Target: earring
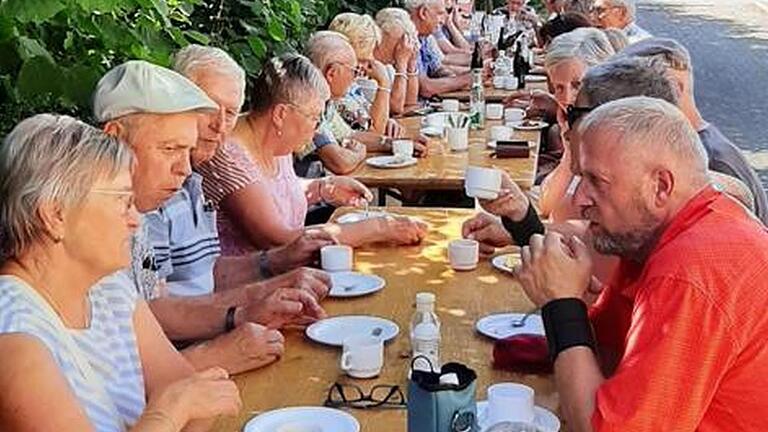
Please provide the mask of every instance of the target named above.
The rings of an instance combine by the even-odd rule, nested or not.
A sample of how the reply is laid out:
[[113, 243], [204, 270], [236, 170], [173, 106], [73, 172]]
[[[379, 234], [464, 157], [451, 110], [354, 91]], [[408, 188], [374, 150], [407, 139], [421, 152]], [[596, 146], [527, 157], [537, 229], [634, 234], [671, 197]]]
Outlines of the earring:
[[283, 133], [282, 130], [278, 130], [276, 133], [278, 137], [281, 137]]

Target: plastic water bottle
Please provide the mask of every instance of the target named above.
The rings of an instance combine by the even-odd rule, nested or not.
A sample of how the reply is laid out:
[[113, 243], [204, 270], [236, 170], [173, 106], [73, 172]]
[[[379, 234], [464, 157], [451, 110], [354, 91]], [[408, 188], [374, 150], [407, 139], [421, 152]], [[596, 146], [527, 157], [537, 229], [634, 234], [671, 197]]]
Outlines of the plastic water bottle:
[[494, 63], [494, 75], [497, 77], [504, 77], [508, 76], [512, 74], [512, 59], [506, 56], [506, 50], [500, 50], [497, 58]]
[[415, 360], [412, 367], [416, 370], [430, 371], [432, 370], [439, 372], [441, 367], [439, 360], [440, 330], [440, 323], [435, 311], [435, 304], [436, 298], [434, 294], [423, 292], [416, 295], [416, 310], [411, 321], [410, 331], [412, 354], [411, 359], [413, 360], [420, 356], [426, 357], [427, 361], [422, 358]]

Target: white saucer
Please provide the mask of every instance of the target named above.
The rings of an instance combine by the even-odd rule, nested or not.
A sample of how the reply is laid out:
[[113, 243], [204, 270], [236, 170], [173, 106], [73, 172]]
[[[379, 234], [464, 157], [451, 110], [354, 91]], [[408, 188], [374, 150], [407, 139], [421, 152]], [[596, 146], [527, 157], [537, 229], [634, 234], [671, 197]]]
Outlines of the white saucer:
[[290, 407], [271, 411], [259, 415], [249, 420], [243, 428], [243, 432], [274, 432], [282, 430], [315, 430], [319, 432], [360, 432], [360, 426], [357, 420], [349, 414], [340, 410], [323, 407]]
[[478, 320], [475, 326], [477, 331], [482, 334], [493, 339], [500, 339], [519, 334], [536, 334], [544, 336], [545, 331], [542, 319], [540, 315], [532, 315], [527, 318], [523, 327], [513, 327], [512, 322], [522, 319], [525, 313], [501, 313], [486, 316]]
[[320, 343], [339, 347], [343, 345], [343, 340], [348, 337], [354, 335], [370, 335], [375, 328], [381, 328], [382, 330], [380, 337], [384, 342], [391, 340], [399, 333], [399, 328], [397, 324], [389, 320], [380, 317], [360, 315], [349, 315], [328, 318], [316, 322], [306, 328], [305, 333], [312, 340]]
[[514, 269], [508, 265], [507, 258], [510, 256], [514, 256], [518, 259], [516, 260], [521, 263], [520, 253], [509, 253], [505, 254], [496, 256], [491, 259], [491, 263], [493, 267], [501, 271], [509, 273], [514, 274]]
[[[561, 425], [561, 423], [558, 417], [553, 413], [545, 408], [538, 406], [534, 406], [534, 426], [541, 432], [559, 432]], [[487, 401], [476, 401], [478, 425], [480, 428], [480, 432], [483, 432], [493, 426], [485, 423], [487, 422], [485, 413], [488, 403]]]
[[329, 297], [354, 297], [366, 295], [376, 292], [382, 289], [386, 284], [385, 280], [379, 276], [354, 272], [339, 272], [330, 274], [332, 281], [332, 287], [329, 293]]
[[391, 155], [385, 156], [378, 156], [367, 159], [366, 162], [369, 165], [378, 168], [390, 169], [395, 168], [401, 168], [411, 166], [417, 164], [418, 160], [413, 157], [407, 158]]
[[427, 136], [434, 137], [442, 137], [444, 131], [443, 128], [438, 127], [434, 126], [423, 126], [420, 131], [422, 134]]
[[508, 123], [507, 126], [511, 127], [518, 130], [524, 130], [528, 131], [535, 130], [539, 130], [544, 128], [548, 126], [548, 123], [542, 121], [532, 120], [522, 120]]
[[336, 223], [343, 224], [359, 222], [364, 220], [385, 217], [391, 215], [387, 212], [381, 211], [369, 211], [367, 215], [364, 211], [356, 211], [354, 212], [346, 213], [335, 220]]
[[[492, 149], [496, 149], [497, 147], [497, 141], [495, 140], [491, 140], [487, 142], [487, 147]], [[528, 141], [528, 147], [531, 148], [535, 147], [535, 143], [531, 141]]]
[[534, 74], [532, 75], [526, 75], [525, 78], [525, 82], [529, 82], [533, 83], [538, 82], [546, 82], [548, 78], [544, 75], [538, 75]]

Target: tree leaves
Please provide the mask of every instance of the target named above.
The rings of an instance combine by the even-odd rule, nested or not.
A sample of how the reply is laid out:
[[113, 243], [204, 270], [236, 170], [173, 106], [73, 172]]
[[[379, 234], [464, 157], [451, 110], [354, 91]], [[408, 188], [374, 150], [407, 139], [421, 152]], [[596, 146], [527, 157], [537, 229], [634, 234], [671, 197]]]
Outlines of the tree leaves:
[[12, 16], [21, 23], [28, 23], [30, 22], [38, 24], [46, 21], [65, 9], [66, 6], [62, 0], [5, 0], [0, 9], [0, 14], [7, 16]]

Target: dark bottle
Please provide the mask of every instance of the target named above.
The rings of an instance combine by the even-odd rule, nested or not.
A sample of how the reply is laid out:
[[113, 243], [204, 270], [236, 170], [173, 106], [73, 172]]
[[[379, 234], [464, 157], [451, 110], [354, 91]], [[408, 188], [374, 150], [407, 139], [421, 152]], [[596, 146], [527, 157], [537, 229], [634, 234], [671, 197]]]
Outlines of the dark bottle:
[[518, 81], [517, 89], [523, 89], [525, 85], [525, 76], [530, 72], [530, 65], [527, 58], [524, 44], [525, 42], [523, 36], [517, 40], [515, 54], [513, 60], [513, 67], [514, 75]]
[[471, 70], [478, 70], [476, 69], [483, 70], [483, 61], [482, 50], [479, 42], [475, 42], [474, 49], [472, 53], [471, 62], [470, 66]]
[[506, 32], [505, 26], [500, 29], [497, 45], [497, 51], [502, 51], [507, 49], [506, 36], [505, 34]]

